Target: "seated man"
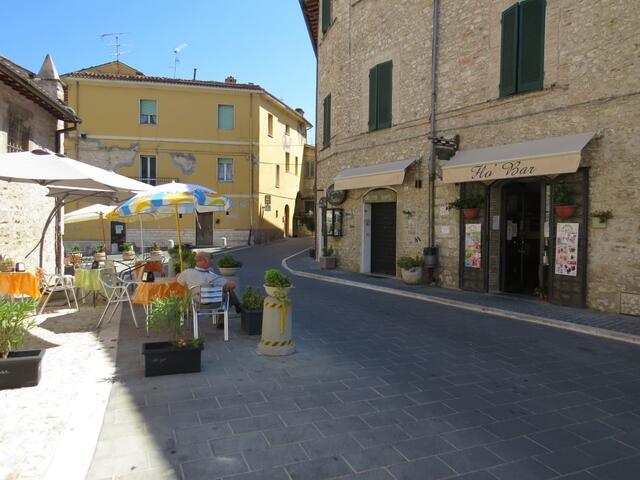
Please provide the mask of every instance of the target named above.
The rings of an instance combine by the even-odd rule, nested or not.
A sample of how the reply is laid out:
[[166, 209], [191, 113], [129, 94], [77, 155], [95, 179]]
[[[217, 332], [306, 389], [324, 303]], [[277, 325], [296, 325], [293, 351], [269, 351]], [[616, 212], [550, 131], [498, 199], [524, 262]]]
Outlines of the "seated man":
[[[232, 281], [228, 281], [223, 277], [215, 273], [210, 270], [210, 254], [206, 252], [201, 251], [196, 253], [196, 267], [187, 269], [180, 273], [177, 278], [177, 282], [190, 288], [197, 286], [201, 286], [211, 284], [218, 286], [222, 286], [224, 290], [228, 292], [230, 304], [235, 307], [236, 313], [240, 313], [240, 303], [234, 291], [236, 284]], [[220, 323], [217, 328], [221, 329], [224, 326]]]

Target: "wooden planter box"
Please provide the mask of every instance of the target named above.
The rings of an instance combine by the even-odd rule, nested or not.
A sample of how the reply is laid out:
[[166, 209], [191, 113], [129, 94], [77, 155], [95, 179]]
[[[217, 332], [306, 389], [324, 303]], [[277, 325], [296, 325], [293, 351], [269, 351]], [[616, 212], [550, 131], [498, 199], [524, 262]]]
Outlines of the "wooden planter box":
[[261, 335], [262, 331], [262, 318], [263, 310], [248, 310], [243, 307], [241, 311], [241, 329], [249, 335]]
[[321, 256], [319, 260], [321, 269], [335, 269], [336, 267], [336, 257], [334, 256]]
[[18, 388], [35, 386], [39, 383], [41, 376], [41, 362], [46, 350], [33, 350], [27, 351], [10, 352], [8, 359], [0, 358], [0, 389]]
[[169, 342], [153, 342], [143, 344], [143, 349], [145, 372], [146, 377], [184, 373], [196, 373], [201, 371], [201, 353], [204, 347], [190, 347], [178, 348]]

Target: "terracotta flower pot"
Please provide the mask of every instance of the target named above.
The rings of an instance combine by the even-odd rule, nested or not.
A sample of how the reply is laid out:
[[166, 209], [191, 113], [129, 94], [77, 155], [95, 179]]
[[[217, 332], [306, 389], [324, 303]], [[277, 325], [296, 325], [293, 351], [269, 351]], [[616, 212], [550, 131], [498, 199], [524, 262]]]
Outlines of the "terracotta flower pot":
[[577, 205], [555, 205], [554, 210], [556, 215], [561, 218], [570, 218], [574, 217], [577, 209]]
[[478, 218], [480, 213], [479, 208], [464, 208], [466, 209], [462, 209], [463, 217], [466, 219], [473, 219]]

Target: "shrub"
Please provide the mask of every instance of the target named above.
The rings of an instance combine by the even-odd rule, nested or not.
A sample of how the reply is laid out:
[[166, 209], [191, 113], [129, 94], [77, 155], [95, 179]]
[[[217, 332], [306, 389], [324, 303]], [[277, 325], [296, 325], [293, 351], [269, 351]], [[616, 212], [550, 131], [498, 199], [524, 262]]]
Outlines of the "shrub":
[[0, 299], [0, 357], [7, 358], [10, 352], [15, 350], [24, 344], [26, 334], [29, 329], [33, 328], [37, 324], [34, 320], [29, 318], [33, 313], [36, 303], [32, 298], [24, 301], [10, 301], [6, 299]]
[[483, 204], [484, 198], [480, 195], [467, 195], [461, 197], [450, 203], [447, 207], [461, 210], [464, 209], [475, 208], [479, 208]]
[[217, 260], [217, 265], [220, 268], [237, 268], [242, 266], [242, 262], [235, 259], [231, 253], [227, 253]]
[[291, 286], [291, 282], [280, 270], [276, 269], [270, 269], [265, 272], [264, 279], [265, 285], [275, 287], [287, 287]]
[[97, 244], [95, 249], [96, 253], [101, 253], [105, 252], [105, 244], [101, 242]]
[[331, 246], [327, 247], [326, 246], [322, 248], [322, 254], [324, 257], [328, 257], [333, 256], [334, 252], [334, 250]]
[[606, 222], [611, 219], [613, 218], [613, 213], [609, 210], [604, 210], [602, 211], [595, 211], [590, 214], [590, 216], [600, 219], [601, 222]]
[[120, 245], [119, 250], [122, 251], [133, 251], [134, 249], [134, 244], [130, 242], [124, 242]]
[[248, 310], [262, 310], [264, 300], [264, 296], [259, 288], [248, 287], [243, 291], [242, 302], [242, 306]]
[[413, 268], [423, 266], [424, 262], [423, 258], [417, 255], [415, 258], [407, 256], [403, 256], [398, 259], [397, 264], [401, 269], [409, 270]]
[[183, 320], [190, 310], [192, 294], [190, 293], [180, 296], [175, 293], [171, 293], [168, 297], [154, 299], [151, 305], [147, 319], [150, 328], [160, 332], [165, 331], [170, 335], [172, 343], [178, 347], [197, 346], [203, 344], [203, 339], [189, 340], [184, 338], [183, 329]]
[[564, 182], [560, 182], [555, 185], [553, 199], [555, 205], [572, 205], [575, 203], [573, 199], [571, 190], [568, 185]]

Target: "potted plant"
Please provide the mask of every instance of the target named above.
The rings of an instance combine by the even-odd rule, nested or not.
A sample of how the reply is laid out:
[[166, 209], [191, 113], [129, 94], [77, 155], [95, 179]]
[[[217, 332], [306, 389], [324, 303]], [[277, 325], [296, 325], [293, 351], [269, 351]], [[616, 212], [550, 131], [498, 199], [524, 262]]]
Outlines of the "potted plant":
[[219, 270], [222, 275], [226, 277], [234, 276], [240, 268], [243, 263], [235, 259], [231, 253], [227, 253], [217, 260], [217, 265]]
[[129, 242], [124, 242], [121, 246], [123, 260], [128, 261], [134, 260], [135, 258], [134, 244]]
[[75, 244], [72, 248], [70, 258], [71, 256], [71, 263], [74, 264], [78, 264], [81, 262], [82, 258], [82, 253], [81, 248], [79, 244]]
[[[193, 249], [193, 245], [189, 243], [182, 244], [182, 258], [183, 264], [185, 269], [191, 268], [195, 268], [196, 263], [195, 260], [196, 253]], [[179, 248], [176, 246], [168, 249], [168, 252], [172, 261], [171, 260], [171, 265], [174, 273], [177, 274], [181, 272], [179, 257]], [[161, 253], [159, 257], [162, 257]]]
[[249, 335], [260, 335], [262, 332], [262, 318], [264, 297], [259, 288], [248, 287], [243, 291], [241, 310], [241, 328]]
[[609, 220], [613, 218], [613, 213], [609, 210], [603, 210], [599, 211], [595, 211], [590, 214], [592, 218], [592, 227], [597, 228], [605, 228], [606, 224]]
[[23, 301], [10, 301], [6, 299], [0, 299], [0, 389], [16, 388], [34, 386], [39, 383], [41, 374], [41, 363], [45, 350], [15, 351], [24, 344], [26, 334], [28, 330], [36, 325], [35, 321], [31, 318], [35, 308], [35, 301], [31, 299]]
[[573, 201], [572, 193], [568, 185], [564, 182], [560, 182], [555, 185], [553, 199], [554, 207], [554, 211], [557, 216], [561, 218], [571, 218], [575, 215], [577, 207], [574, 200]]
[[14, 262], [12, 258], [8, 256], [4, 256], [0, 261], [0, 271], [3, 272], [10, 272], [14, 271], [15, 266]]
[[401, 277], [406, 284], [419, 284], [422, 279], [424, 261], [422, 257], [417, 256], [415, 257], [403, 256], [398, 259], [397, 264], [401, 270]]
[[276, 298], [279, 300], [285, 299], [289, 290], [291, 287], [291, 282], [279, 269], [270, 269], [265, 272], [264, 279], [264, 288], [268, 295]]
[[155, 241], [152, 245], [152, 251], [151, 249], [149, 260], [152, 261], [160, 261], [161, 263], [163, 255], [162, 251], [159, 246]]
[[320, 265], [321, 269], [336, 269], [336, 257], [334, 254], [334, 248], [326, 246], [322, 248], [322, 255], [319, 260], [320, 260]]
[[480, 213], [479, 209], [482, 204], [484, 200], [482, 196], [478, 195], [464, 195], [449, 204], [447, 207], [461, 210], [463, 215], [465, 219], [474, 219], [478, 217]]
[[537, 287], [536, 287], [533, 292], [535, 296], [537, 296], [540, 300], [544, 301], [548, 301], [548, 294], [545, 288]]
[[106, 257], [105, 246], [103, 242], [96, 244], [94, 259], [96, 261], [102, 262], [106, 261]]
[[159, 331], [166, 331], [171, 337], [171, 341], [143, 343], [143, 352], [145, 362], [145, 377], [183, 373], [201, 372], [201, 353], [203, 349], [204, 339], [200, 337], [196, 339], [186, 339], [183, 333], [183, 320], [190, 310], [191, 300], [191, 294], [179, 296], [174, 292], [167, 297], [157, 298], [153, 301], [149, 310], [148, 321], [150, 328]]

